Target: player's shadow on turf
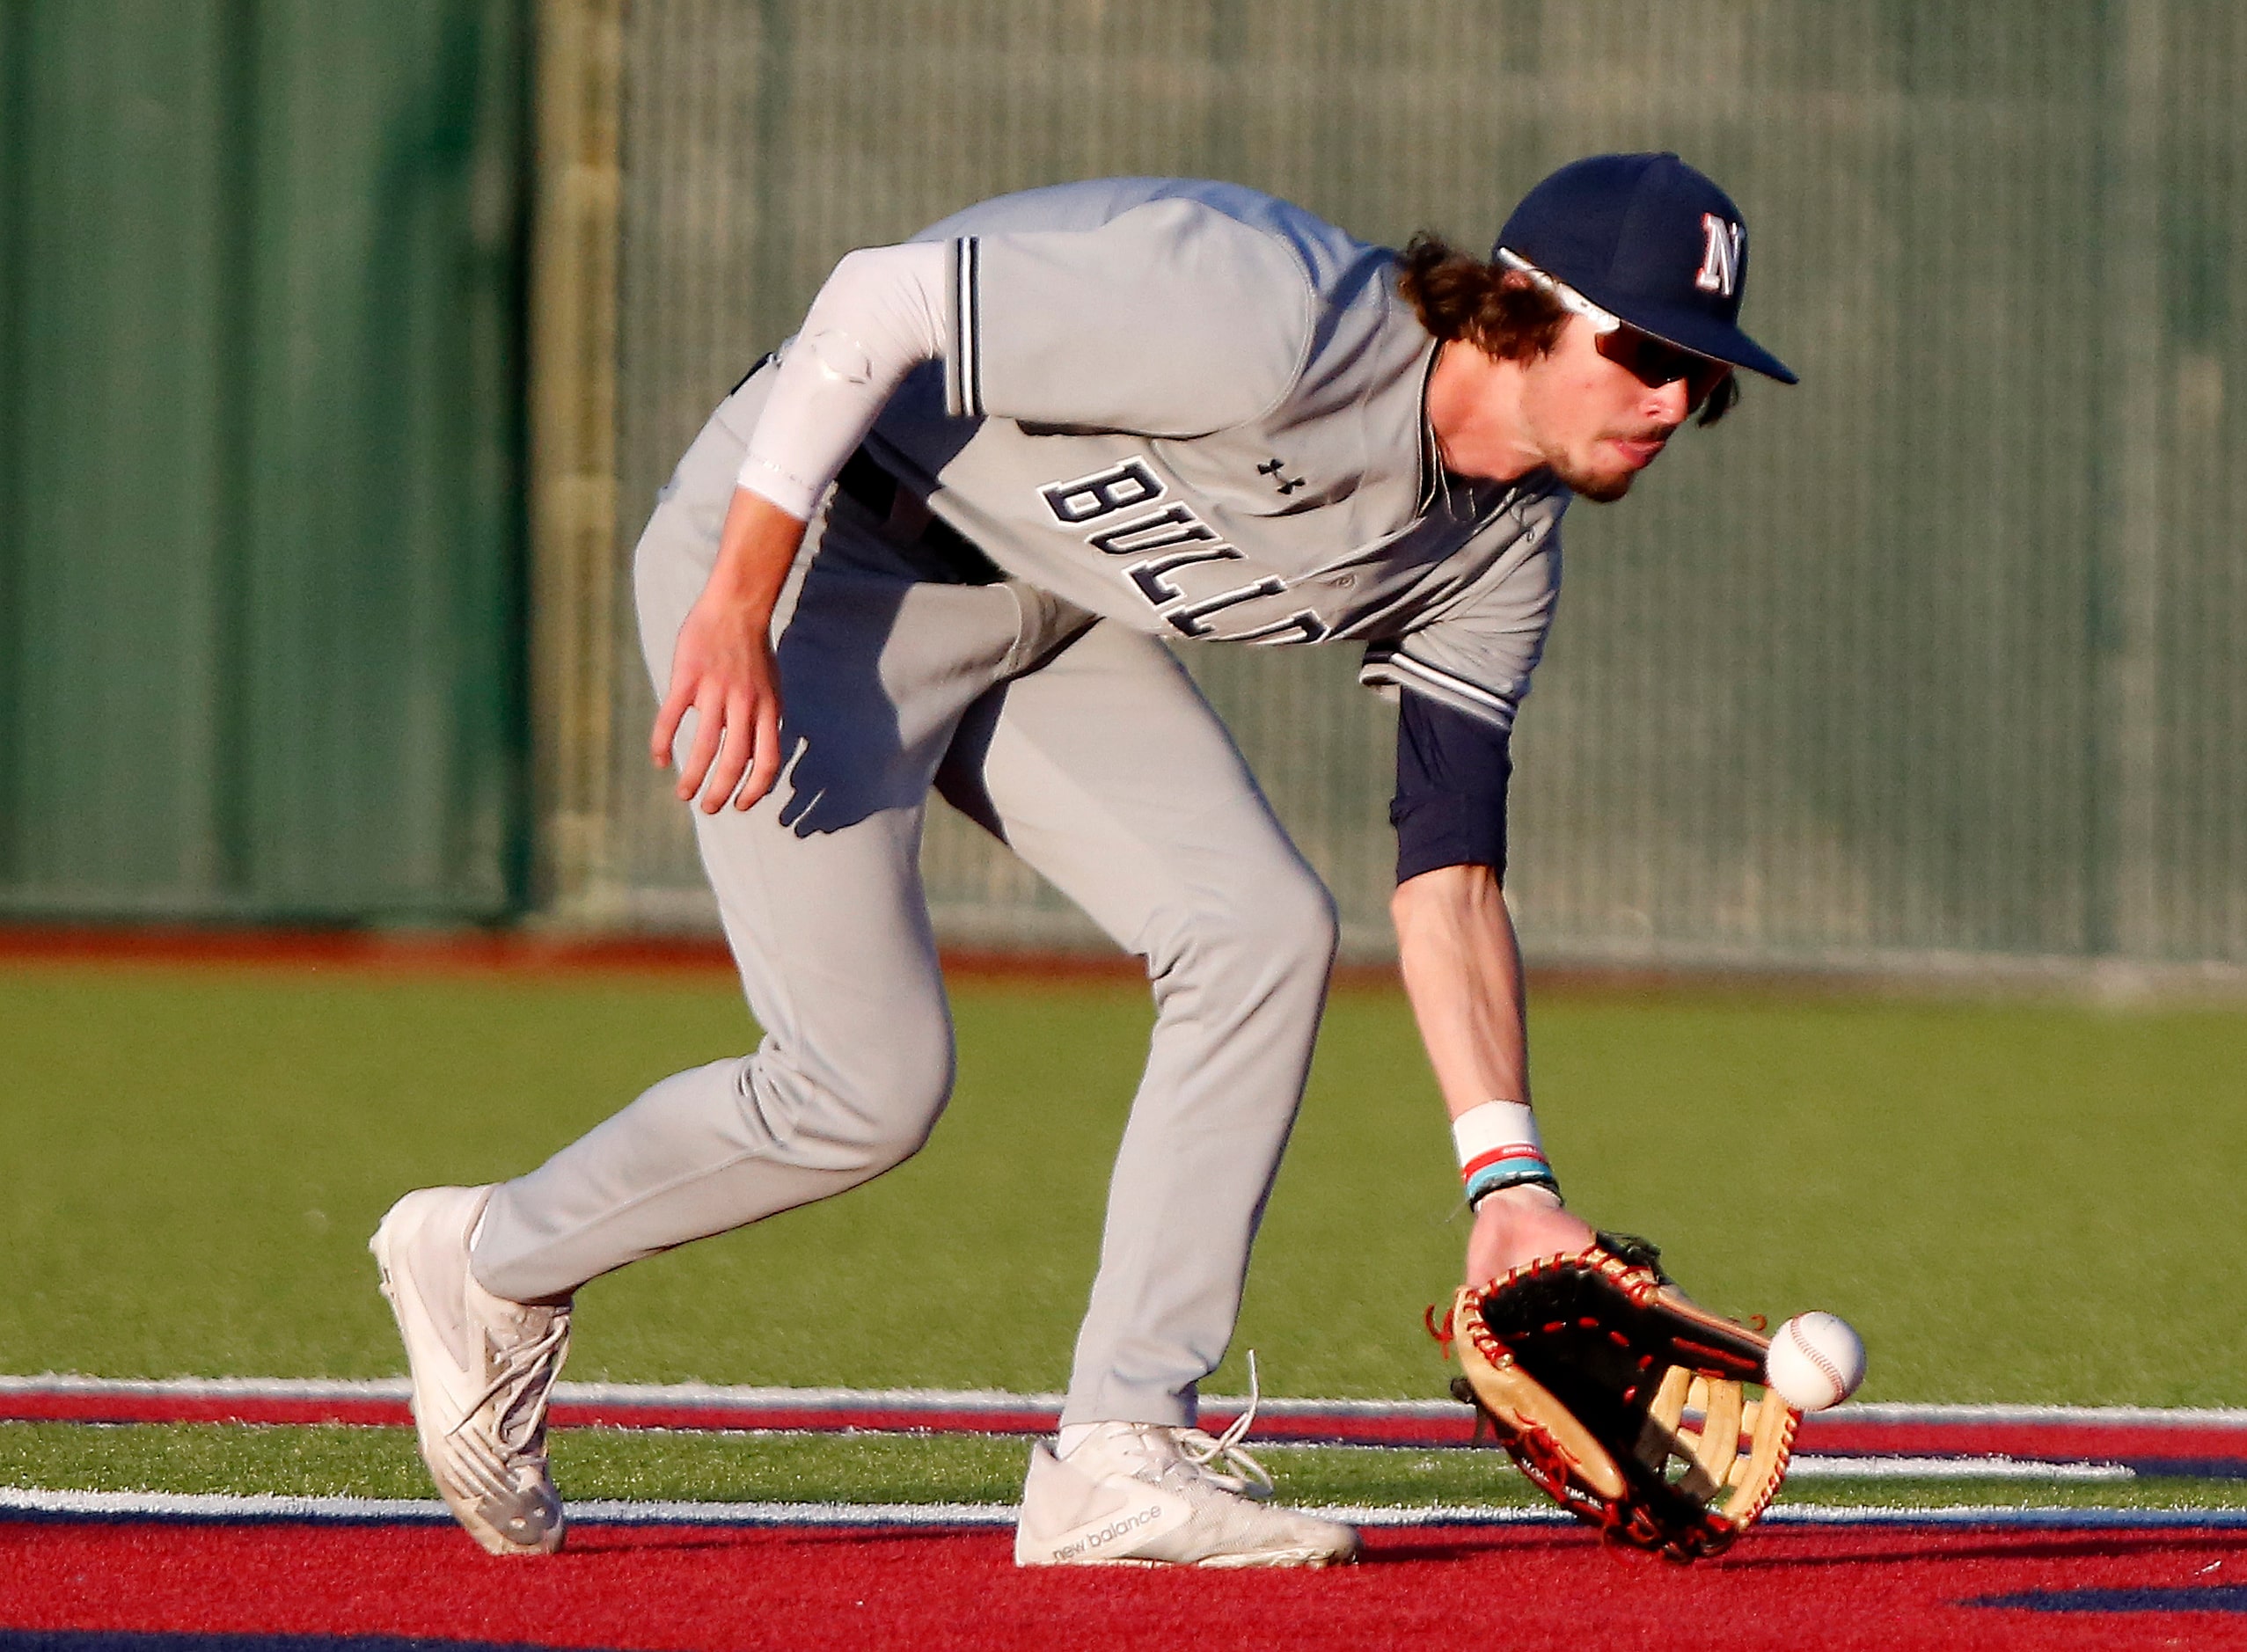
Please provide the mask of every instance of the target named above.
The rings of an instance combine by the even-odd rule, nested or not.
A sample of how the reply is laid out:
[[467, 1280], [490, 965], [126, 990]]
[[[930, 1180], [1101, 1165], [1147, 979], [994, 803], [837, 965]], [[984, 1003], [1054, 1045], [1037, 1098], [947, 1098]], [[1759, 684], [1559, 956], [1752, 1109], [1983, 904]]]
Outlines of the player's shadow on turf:
[[1724, 1570], [1796, 1569], [1992, 1560], [2051, 1560], [2119, 1559], [2156, 1553], [2168, 1555], [2214, 1550], [2235, 1553], [2243, 1546], [2240, 1534], [2211, 1532], [2185, 1536], [2159, 1530], [2131, 1532], [2098, 1532], [2009, 1542], [1996, 1534], [1981, 1534], [1982, 1540], [1968, 1546], [1952, 1546], [1936, 1538], [1892, 1548], [1851, 1554], [1791, 1557], [1768, 1553], [1732, 1553], [1716, 1562]]
[[1454, 1561], [1496, 1554], [1585, 1548], [1599, 1542], [1594, 1533], [1563, 1530], [1533, 1535], [1517, 1531], [1476, 1533], [1450, 1538], [1397, 1543], [1384, 1542], [1365, 1548], [1358, 1564], [1375, 1565], [1404, 1562]]
[[[659, 1551], [678, 1553], [756, 1548], [860, 1546], [955, 1540], [966, 1532], [956, 1527], [901, 1528], [875, 1531], [751, 1526], [719, 1530], [687, 1528], [589, 1529], [582, 1525], [572, 1533], [564, 1556], [578, 1559]], [[1003, 1533], [986, 1531], [982, 1535], [999, 1536]]]

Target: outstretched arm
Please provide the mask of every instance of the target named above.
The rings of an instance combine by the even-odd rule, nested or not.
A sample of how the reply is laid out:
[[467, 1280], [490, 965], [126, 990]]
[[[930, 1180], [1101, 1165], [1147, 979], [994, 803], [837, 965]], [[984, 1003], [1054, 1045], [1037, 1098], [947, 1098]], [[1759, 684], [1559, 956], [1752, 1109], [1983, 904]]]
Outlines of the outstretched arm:
[[[1453, 1126], [1476, 1217], [1467, 1254], [1468, 1283], [1477, 1284], [1538, 1255], [1582, 1248], [1592, 1239], [1589, 1227], [1563, 1210], [1533, 1140], [1523, 978], [1518, 941], [1502, 888], [1506, 856], [1506, 796], [1511, 773], [1511, 719], [1499, 722], [1407, 688], [1401, 692], [1397, 750], [1397, 790], [1390, 815], [1398, 832], [1398, 886], [1391, 903], [1404, 983]], [[1506, 1151], [1527, 1137], [1527, 1149]]]
[[[1448, 1113], [1454, 1121], [1482, 1103], [1497, 1100], [1529, 1105], [1525, 994], [1518, 942], [1497, 872], [1486, 865], [1453, 865], [1419, 874], [1399, 885], [1391, 902], [1403, 980]], [[1565, 1210], [1551, 1188], [1529, 1183], [1502, 1188], [1481, 1198], [1466, 1254], [1467, 1280], [1478, 1284], [1538, 1255], [1581, 1249], [1593, 1241], [1590, 1226]]]

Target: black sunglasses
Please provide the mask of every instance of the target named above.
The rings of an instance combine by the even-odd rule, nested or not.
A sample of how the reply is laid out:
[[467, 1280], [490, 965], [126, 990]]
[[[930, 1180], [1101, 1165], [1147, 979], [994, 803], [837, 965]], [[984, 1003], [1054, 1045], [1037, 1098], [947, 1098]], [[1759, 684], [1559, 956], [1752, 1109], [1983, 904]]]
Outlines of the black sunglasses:
[[1649, 388], [1658, 389], [1683, 379], [1687, 385], [1689, 411], [1703, 403], [1733, 371], [1731, 365], [1680, 347], [1625, 324], [1595, 336], [1595, 347], [1603, 356], [1629, 371]]

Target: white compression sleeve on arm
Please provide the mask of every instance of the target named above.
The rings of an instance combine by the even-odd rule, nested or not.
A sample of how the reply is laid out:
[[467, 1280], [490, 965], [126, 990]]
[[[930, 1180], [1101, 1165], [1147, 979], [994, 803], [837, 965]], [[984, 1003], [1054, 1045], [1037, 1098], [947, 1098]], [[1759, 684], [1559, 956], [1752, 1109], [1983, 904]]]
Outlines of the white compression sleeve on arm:
[[854, 251], [841, 260], [811, 305], [801, 331], [785, 349], [774, 387], [756, 426], [737, 481], [795, 517], [809, 521], [825, 489], [869, 429], [891, 393], [913, 367], [942, 354], [946, 246], [931, 242]]

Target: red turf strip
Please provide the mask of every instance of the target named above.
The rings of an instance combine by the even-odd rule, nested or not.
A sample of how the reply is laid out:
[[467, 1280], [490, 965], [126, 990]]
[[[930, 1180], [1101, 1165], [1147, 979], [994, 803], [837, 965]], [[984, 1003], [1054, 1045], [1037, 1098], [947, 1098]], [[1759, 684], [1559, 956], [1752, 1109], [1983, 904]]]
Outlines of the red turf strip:
[[554, 1561], [490, 1561], [447, 1528], [0, 1523], [0, 1628], [398, 1635], [655, 1652], [744, 1652], [761, 1648], [933, 1649], [1270, 1648], [1296, 1652], [1411, 1644], [1599, 1648], [1680, 1646], [1772, 1648], [2247, 1647], [2247, 1613], [2217, 1611], [2060, 1612], [1965, 1604], [1976, 1597], [2090, 1590], [2184, 1591], [2155, 1597], [2167, 1603], [2236, 1601], [2247, 1574], [2247, 1534], [2228, 1532], [1759, 1531], [1727, 1559], [1687, 1568], [1607, 1553], [1588, 1534], [1570, 1531], [1372, 1532], [1367, 1563], [1324, 1574], [1019, 1571], [1009, 1563], [1008, 1535], [660, 1528], [582, 1530]]

